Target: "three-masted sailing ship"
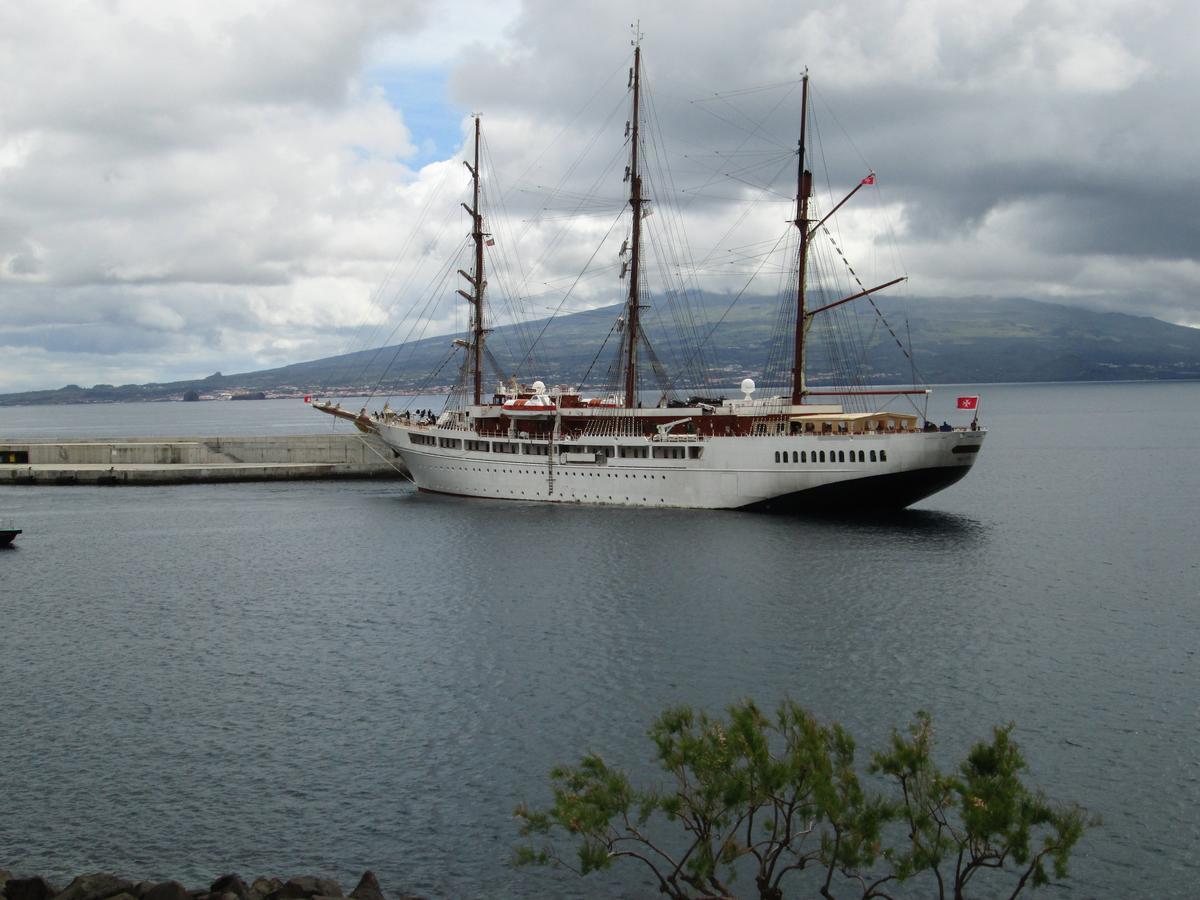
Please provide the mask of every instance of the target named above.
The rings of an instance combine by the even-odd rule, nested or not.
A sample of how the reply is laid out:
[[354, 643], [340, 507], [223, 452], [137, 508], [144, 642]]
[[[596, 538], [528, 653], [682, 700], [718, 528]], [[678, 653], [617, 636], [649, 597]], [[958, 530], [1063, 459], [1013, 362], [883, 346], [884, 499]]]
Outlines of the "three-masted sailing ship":
[[[974, 421], [969, 428], [936, 427], [919, 413], [894, 411], [883, 399], [905, 394], [928, 394], [927, 390], [812, 390], [806, 382], [806, 335], [817, 316], [888, 287], [903, 278], [810, 309], [808, 275], [810, 244], [820, 228], [873, 174], [819, 220], [810, 211], [814, 177], [805, 164], [809, 94], [807, 73], [803, 78], [794, 217], [790, 223], [796, 236], [790, 394], [758, 398], [753, 380], [743, 380], [739, 397], [642, 402], [639, 380], [643, 344], [642, 227], [647, 202], [640, 158], [642, 47], [635, 46], [629, 85], [632, 102], [627, 179], [632, 220], [625, 271], [629, 286], [620, 325], [622, 378], [618, 390], [589, 399], [578, 388], [548, 388], [540, 381], [522, 385], [514, 379], [484, 394], [484, 369], [487, 335], [484, 219], [480, 206], [480, 121], [476, 116], [471, 207], [473, 262], [471, 272], [459, 271], [469, 289], [459, 291], [470, 307], [470, 329], [457, 343], [467, 351], [465, 401], [434, 416], [391, 412], [353, 414], [327, 403], [315, 408], [354, 420], [361, 429], [373, 431], [402, 458], [419, 490], [468, 497], [561, 503], [814, 512], [837, 512], [903, 508], [960, 480], [976, 460], [987, 432]], [[856, 408], [828, 401], [838, 395], [854, 395]]]

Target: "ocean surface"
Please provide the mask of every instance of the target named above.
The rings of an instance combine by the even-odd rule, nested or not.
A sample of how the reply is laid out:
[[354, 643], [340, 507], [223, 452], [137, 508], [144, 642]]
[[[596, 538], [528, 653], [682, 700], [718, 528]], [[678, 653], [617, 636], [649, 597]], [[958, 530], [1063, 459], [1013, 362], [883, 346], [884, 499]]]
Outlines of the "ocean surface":
[[[1038, 895], [1081, 897], [1194, 897], [1200, 876], [1200, 383], [979, 386], [981, 419], [992, 433], [967, 479], [898, 517], [839, 522], [735, 513], [542, 506], [419, 495], [406, 483], [347, 482], [118, 488], [0, 487], [0, 518], [25, 529], [15, 549], [0, 552], [0, 866], [59, 880], [93, 869], [201, 886], [219, 874], [328, 874], [349, 887], [366, 867], [377, 871], [385, 889], [442, 897], [658, 896], [633, 863], [600, 877], [513, 868], [517, 803], [549, 801], [548, 770], [591, 749], [652, 779], [647, 728], [659, 710], [685, 702], [715, 711], [747, 695], [770, 707], [787, 695], [856, 734], [862, 760], [922, 708], [934, 715], [940, 762], [949, 766], [996, 724], [1013, 721], [1033, 782], [1104, 817], [1074, 853], [1071, 879]], [[332, 425], [294, 400], [0, 409], [0, 438], [318, 432]], [[930, 417], [962, 422], [951, 387], [936, 392]]]

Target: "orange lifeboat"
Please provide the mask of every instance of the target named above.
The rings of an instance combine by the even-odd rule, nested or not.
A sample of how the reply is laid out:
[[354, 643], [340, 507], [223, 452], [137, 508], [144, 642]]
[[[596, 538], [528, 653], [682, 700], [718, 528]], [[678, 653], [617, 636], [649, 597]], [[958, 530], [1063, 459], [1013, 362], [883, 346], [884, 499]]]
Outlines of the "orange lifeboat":
[[505, 415], [515, 419], [543, 419], [553, 417], [557, 411], [557, 404], [548, 396], [544, 382], [536, 381], [532, 386], [532, 396], [524, 398], [513, 398], [505, 401], [502, 405], [502, 409]]
[[527, 399], [513, 399], [503, 402], [502, 409], [504, 414], [515, 419], [532, 419], [549, 418], [557, 412], [557, 408], [553, 401], [543, 395]]

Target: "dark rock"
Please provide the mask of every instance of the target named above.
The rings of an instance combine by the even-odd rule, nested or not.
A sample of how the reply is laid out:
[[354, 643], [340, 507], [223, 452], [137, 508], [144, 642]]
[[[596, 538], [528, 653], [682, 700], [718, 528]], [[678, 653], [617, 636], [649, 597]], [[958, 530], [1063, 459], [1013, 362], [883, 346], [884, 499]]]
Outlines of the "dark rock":
[[156, 882], [143, 881], [135, 884], [131, 894], [138, 898], [142, 898], [150, 890], [156, 886]]
[[276, 878], [260, 878], [254, 880], [250, 887], [250, 896], [251, 900], [261, 900], [281, 889], [283, 886], [283, 882]]
[[30, 878], [8, 878], [4, 886], [4, 897], [8, 900], [49, 900], [59, 893], [57, 889], [40, 876], [35, 876]]
[[187, 889], [177, 881], [167, 881], [155, 885], [143, 894], [142, 900], [190, 900], [190, 895]]
[[227, 893], [231, 893], [240, 898], [246, 898], [249, 893], [249, 889], [241, 877], [236, 874], [228, 874], [220, 877], [210, 886], [210, 893], [219, 895]]
[[343, 897], [343, 891], [340, 884], [333, 880], [320, 878], [313, 876], [302, 876], [285, 882], [284, 890], [301, 891], [293, 897]]
[[5, 869], [0, 869], [0, 894], [2, 894], [4, 885], [9, 879], [13, 878], [13, 873]]
[[338, 898], [344, 896], [341, 887], [336, 881], [308, 876], [302, 876], [289, 880], [278, 890], [268, 895], [266, 900], [307, 900], [314, 897], [321, 896]]
[[351, 892], [349, 896], [355, 900], [385, 900], [381, 887], [374, 873], [368, 869], [362, 876], [358, 884]]
[[95, 873], [76, 877], [55, 899], [57, 900], [106, 900], [122, 893], [132, 893], [135, 888], [133, 883], [110, 873]]

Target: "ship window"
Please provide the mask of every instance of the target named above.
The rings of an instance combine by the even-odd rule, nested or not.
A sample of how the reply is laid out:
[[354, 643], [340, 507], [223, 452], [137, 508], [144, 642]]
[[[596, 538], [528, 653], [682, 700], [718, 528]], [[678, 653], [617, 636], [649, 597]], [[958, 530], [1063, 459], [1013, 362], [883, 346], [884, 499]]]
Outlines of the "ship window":
[[887, 461], [886, 451], [881, 449], [879, 455], [881, 462]]
[[419, 445], [425, 445], [432, 446], [436, 444], [436, 438], [430, 435], [418, 434], [414, 434], [410, 433], [409, 437], [411, 443]]
[[799, 461], [799, 456], [797, 451], [792, 451], [792, 462], [795, 463]]
[[821, 450], [819, 455], [820, 457], [820, 462], [825, 462], [825, 451]]
[[693, 446], [688, 448], [688, 458], [693, 459], [698, 459], [702, 457], [703, 447]]
[[858, 462], [865, 462], [865, 455], [864, 451], [860, 450], [858, 452]]
[[776, 464], [780, 462], [780, 455], [779, 451], [775, 451], [774, 456]]
[[871, 449], [869, 456], [870, 461], [873, 462], [877, 461], [876, 456], [876, 451]]
[[800, 462], [807, 462], [807, 451], [800, 451]]
[[0, 464], [28, 464], [29, 460], [29, 452], [26, 450], [0, 450]]
[[462, 443], [460, 439], [448, 438], [438, 438], [438, 445], [443, 448], [454, 449], [460, 449]]

